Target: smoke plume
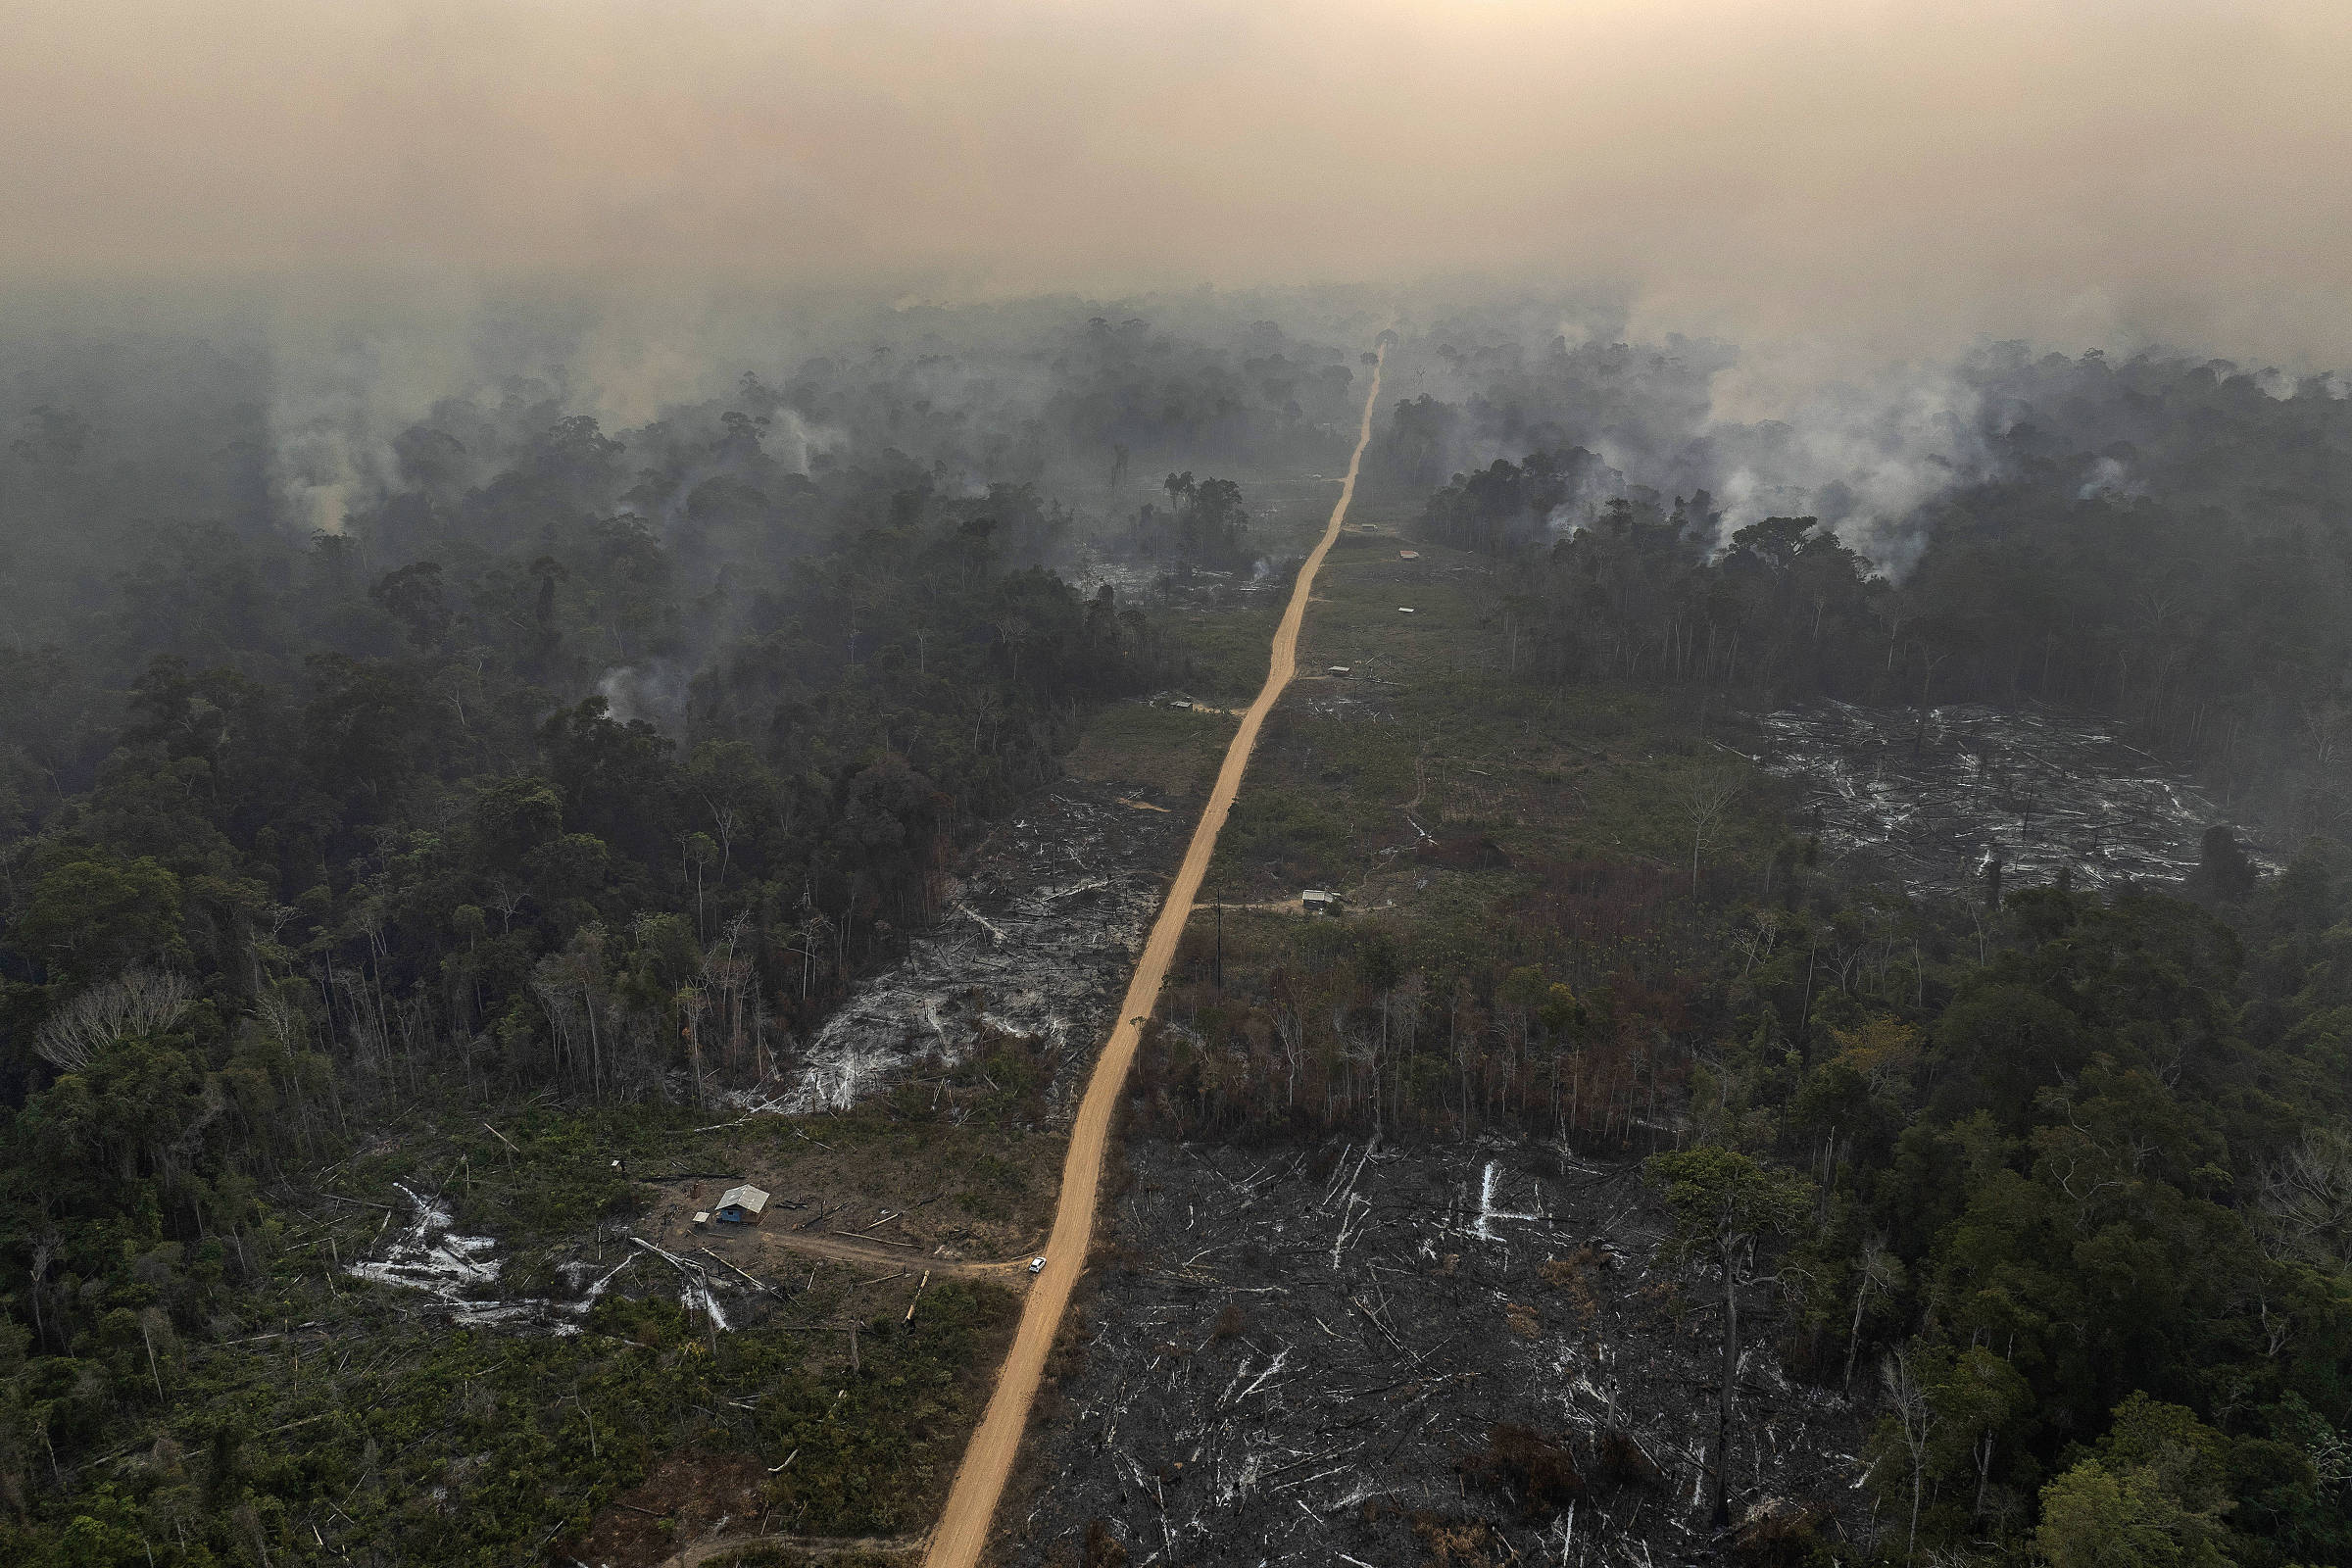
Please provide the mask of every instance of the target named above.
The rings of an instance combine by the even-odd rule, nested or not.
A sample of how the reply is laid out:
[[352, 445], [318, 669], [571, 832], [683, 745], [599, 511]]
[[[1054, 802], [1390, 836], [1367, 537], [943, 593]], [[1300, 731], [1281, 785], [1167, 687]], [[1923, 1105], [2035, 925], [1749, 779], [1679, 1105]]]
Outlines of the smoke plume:
[[1615, 281], [1633, 304], [1637, 338], [1678, 329], [1839, 345], [1850, 363], [1951, 350], [1986, 335], [2131, 348], [2155, 339], [2303, 370], [2347, 359], [2352, 257], [2338, 234], [2352, 177], [2352, 118], [2328, 110], [2352, 73], [2352, 13], [2334, 0], [2166, 0], [2166, 4], [1806, 0], [1796, 4], [1399, 0], [1075, 6], [1044, 0], [749, 7], [730, 0], [583, 0], [492, 7], [447, 0], [327, 7], [268, 0], [136, 10], [24, 0], [0, 62], [0, 277], [118, 280], [318, 276], [362, 299], [411, 280], [631, 278], [650, 289], [845, 279], [924, 296], [1421, 276], [1471, 270], [1534, 280]]

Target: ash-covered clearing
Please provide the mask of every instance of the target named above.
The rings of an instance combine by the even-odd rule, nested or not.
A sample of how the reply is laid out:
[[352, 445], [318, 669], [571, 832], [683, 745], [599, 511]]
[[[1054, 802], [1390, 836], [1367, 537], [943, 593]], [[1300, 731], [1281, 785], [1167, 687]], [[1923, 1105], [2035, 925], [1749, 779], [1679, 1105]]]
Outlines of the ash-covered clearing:
[[1125, 555], [1111, 555], [1088, 546], [1062, 575], [1087, 598], [1107, 585], [1122, 605], [1155, 605], [1183, 609], [1229, 609], [1285, 586], [1268, 561], [1261, 560], [1243, 571], [1221, 571]]
[[[1516, 1561], [1581, 1564], [1675, 1562], [1710, 1547], [1703, 1488], [1721, 1358], [1719, 1290], [1653, 1261], [1666, 1227], [1658, 1200], [1632, 1166], [1592, 1166], [1536, 1147], [1261, 1152], [1139, 1140], [1127, 1148], [1134, 1182], [1115, 1202], [1098, 1295], [1079, 1333], [1079, 1365], [1059, 1386], [1059, 1412], [1039, 1431], [1046, 1487], [1004, 1526], [1022, 1564], [1077, 1563], [1091, 1529], [1123, 1543], [1130, 1568], [1158, 1563]], [[1748, 1532], [1868, 1530], [1856, 1453], [1867, 1421], [1841, 1396], [1790, 1383], [1774, 1352], [1785, 1313], [1755, 1289], [1742, 1307], [1743, 1345], [1729, 1482], [1733, 1513]]]
[[394, 1184], [412, 1205], [413, 1217], [405, 1228], [378, 1241], [377, 1254], [349, 1263], [344, 1270], [350, 1277], [422, 1292], [432, 1307], [450, 1312], [453, 1323], [469, 1327], [497, 1326], [549, 1330], [559, 1336], [575, 1335], [596, 1301], [635, 1258], [624, 1253], [616, 1264], [576, 1258], [556, 1266], [567, 1289], [566, 1295], [503, 1298], [497, 1294], [504, 1269], [492, 1238], [456, 1235], [454, 1214], [437, 1197], [424, 1197], [404, 1184]]
[[1301, 675], [1285, 696], [1285, 706], [1313, 718], [1388, 723], [1396, 721], [1396, 713], [1389, 694], [1394, 684], [1370, 675], [1341, 677], [1310, 673]]
[[1748, 750], [1766, 770], [1798, 784], [1803, 814], [1834, 858], [1880, 864], [1914, 893], [1949, 891], [1981, 880], [1996, 857], [2009, 886], [2048, 883], [2067, 867], [2079, 886], [2097, 887], [2132, 880], [2176, 881], [2194, 867], [2203, 830], [2227, 819], [2197, 787], [2089, 718], [1969, 705], [1917, 709], [1877, 709], [1828, 703], [1762, 714]]
[[1114, 790], [1067, 781], [1036, 799], [974, 851], [952, 885], [940, 924], [912, 940], [906, 957], [860, 985], [805, 1050], [774, 1108], [797, 1112], [845, 1107], [881, 1090], [918, 1061], [961, 1062], [1000, 1034], [1039, 1041], [1057, 1061], [1049, 1097], [1058, 1116], [1070, 1082], [1107, 1031], [1172, 866], [1193, 825], [1193, 812], [1177, 801], [1159, 811], [1129, 804]]

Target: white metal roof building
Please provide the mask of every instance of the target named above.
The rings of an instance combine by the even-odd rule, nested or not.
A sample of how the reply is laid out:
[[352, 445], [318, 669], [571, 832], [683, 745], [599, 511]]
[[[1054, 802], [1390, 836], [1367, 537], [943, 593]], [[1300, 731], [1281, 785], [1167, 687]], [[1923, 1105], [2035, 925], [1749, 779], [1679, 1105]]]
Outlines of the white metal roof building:
[[757, 1223], [768, 1202], [770, 1196], [767, 1192], [750, 1184], [743, 1184], [732, 1188], [722, 1194], [713, 1212], [718, 1220], [729, 1223]]

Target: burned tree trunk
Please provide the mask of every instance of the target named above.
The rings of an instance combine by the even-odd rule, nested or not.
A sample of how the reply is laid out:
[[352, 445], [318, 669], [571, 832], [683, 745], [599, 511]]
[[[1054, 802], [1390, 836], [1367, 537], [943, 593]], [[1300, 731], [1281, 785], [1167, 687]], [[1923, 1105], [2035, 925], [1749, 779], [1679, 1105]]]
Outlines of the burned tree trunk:
[[1727, 1252], [1724, 1270], [1724, 1301], [1725, 1323], [1722, 1367], [1718, 1399], [1716, 1440], [1710, 1478], [1710, 1520], [1718, 1531], [1730, 1526], [1728, 1499], [1729, 1453], [1735, 1386], [1739, 1367], [1738, 1267]]

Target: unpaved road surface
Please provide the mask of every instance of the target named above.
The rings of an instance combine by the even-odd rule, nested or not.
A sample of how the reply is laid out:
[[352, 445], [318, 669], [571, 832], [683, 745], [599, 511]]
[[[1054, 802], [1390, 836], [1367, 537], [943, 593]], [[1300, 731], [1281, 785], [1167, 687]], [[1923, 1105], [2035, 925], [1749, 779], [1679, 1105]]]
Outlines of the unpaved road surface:
[[760, 1246], [828, 1260], [938, 1274], [943, 1277], [1017, 1279], [1030, 1263], [1027, 1256], [996, 1261], [948, 1259], [906, 1249], [835, 1235], [819, 1235], [777, 1229], [758, 1237]]
[[647, 1218], [643, 1231], [669, 1251], [697, 1260], [717, 1258], [722, 1272], [741, 1268], [755, 1277], [786, 1275], [794, 1261], [816, 1260], [959, 1278], [985, 1278], [1017, 1288], [1035, 1252], [1024, 1250], [1002, 1257], [968, 1257], [959, 1249], [934, 1248], [926, 1238], [911, 1246], [902, 1233], [888, 1239], [828, 1222], [832, 1208], [807, 1216], [781, 1202], [772, 1207], [761, 1224], [750, 1227], [713, 1224], [707, 1230], [697, 1230], [687, 1217], [705, 1204], [684, 1182], [671, 1183]]
[[1242, 718], [1177, 875], [1168, 891], [1072, 1127], [1046, 1267], [1028, 1296], [1018, 1329], [985, 1414], [969, 1445], [926, 1556], [929, 1568], [975, 1568], [985, 1546], [993, 1516], [1017, 1452], [1047, 1358], [1091, 1246], [1102, 1167], [1113, 1110], [1139, 1046], [1139, 1022], [1152, 1010], [1263, 720], [1295, 674], [1298, 638], [1317, 571], [1341, 530], [1353, 492], [1380, 390], [1381, 368], [1377, 362], [1355, 445], [1339, 499], [1324, 533], [1302, 566], [1274, 638], [1266, 683]]

